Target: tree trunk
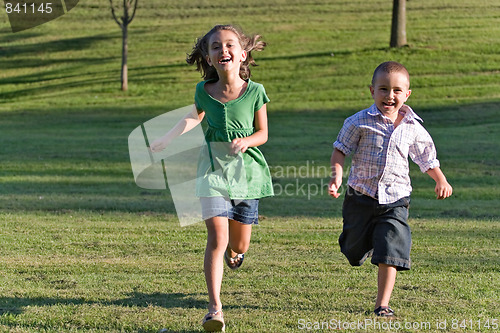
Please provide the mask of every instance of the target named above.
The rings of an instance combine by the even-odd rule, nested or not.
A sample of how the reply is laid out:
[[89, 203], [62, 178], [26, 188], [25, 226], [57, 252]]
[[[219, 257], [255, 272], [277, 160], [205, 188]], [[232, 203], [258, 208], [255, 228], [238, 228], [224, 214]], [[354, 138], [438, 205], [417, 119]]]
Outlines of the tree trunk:
[[128, 29], [127, 24], [123, 23], [122, 36], [122, 59], [121, 80], [121, 87], [122, 91], [127, 91], [128, 89], [128, 69], [127, 65], [128, 49]]
[[391, 34], [390, 47], [402, 47], [407, 45], [406, 32], [406, 0], [393, 0], [393, 10], [392, 21]]
[[[113, 18], [118, 25], [122, 30], [122, 55], [121, 78], [121, 91], [128, 91], [128, 68], [127, 64], [128, 52], [128, 26], [135, 16], [138, 0], [123, 0], [123, 16], [119, 18], [116, 16], [115, 9], [113, 6], [113, 0], [109, 0], [112, 14]], [[133, 11], [131, 16], [129, 11], [133, 5]]]

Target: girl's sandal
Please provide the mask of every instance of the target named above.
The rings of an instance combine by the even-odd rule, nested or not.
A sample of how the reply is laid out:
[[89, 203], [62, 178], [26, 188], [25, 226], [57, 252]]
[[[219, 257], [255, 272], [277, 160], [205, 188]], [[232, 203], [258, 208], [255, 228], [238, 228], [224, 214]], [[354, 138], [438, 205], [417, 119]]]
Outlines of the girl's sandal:
[[378, 308], [374, 310], [375, 315], [380, 317], [389, 318], [394, 318], [395, 316], [394, 310], [392, 309], [388, 306], [379, 306]]
[[207, 313], [203, 319], [202, 324], [206, 332], [224, 332], [225, 330], [225, 325], [223, 317], [223, 313], [221, 309], [216, 311]]
[[235, 270], [239, 268], [242, 264], [244, 259], [244, 254], [237, 254], [235, 257], [231, 258], [226, 251], [224, 254], [224, 259], [226, 263], [230, 269]]

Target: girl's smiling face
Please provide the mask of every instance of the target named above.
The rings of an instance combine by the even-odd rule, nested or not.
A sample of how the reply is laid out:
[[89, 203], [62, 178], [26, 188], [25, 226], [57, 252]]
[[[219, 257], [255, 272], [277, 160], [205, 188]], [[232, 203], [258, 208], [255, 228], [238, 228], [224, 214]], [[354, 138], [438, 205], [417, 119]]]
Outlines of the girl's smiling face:
[[388, 116], [396, 114], [410, 96], [411, 92], [409, 89], [409, 79], [404, 73], [398, 72], [387, 73], [384, 72], [377, 74], [374, 84], [369, 87], [376, 106], [384, 115]]
[[214, 33], [209, 40], [207, 62], [210, 66], [214, 66], [217, 71], [224, 71], [237, 70], [239, 74], [240, 63], [246, 60], [247, 54], [245, 50], [244, 51], [237, 36], [234, 32], [227, 30], [221, 30]]

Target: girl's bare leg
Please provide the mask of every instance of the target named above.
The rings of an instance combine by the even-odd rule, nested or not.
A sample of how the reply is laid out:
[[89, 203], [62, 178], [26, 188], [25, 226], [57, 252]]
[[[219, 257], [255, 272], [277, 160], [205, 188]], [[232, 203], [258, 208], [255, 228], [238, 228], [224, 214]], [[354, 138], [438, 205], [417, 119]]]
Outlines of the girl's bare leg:
[[229, 232], [228, 219], [224, 217], [214, 217], [205, 221], [207, 229], [207, 242], [204, 260], [204, 269], [206, 282], [208, 291], [209, 303], [209, 312], [214, 312], [222, 309], [222, 304], [220, 300], [220, 296], [223, 273], [223, 256], [228, 244]]
[[229, 220], [229, 243], [228, 254], [232, 258], [239, 254], [246, 253], [249, 247], [250, 243], [252, 228], [252, 224], [244, 224], [234, 220]]
[[220, 298], [221, 287], [223, 275], [223, 261], [224, 251], [228, 250], [228, 254], [233, 257], [240, 253], [245, 253], [249, 247], [251, 235], [252, 225], [243, 224], [239, 222], [222, 217], [214, 217], [205, 221], [207, 229], [207, 243], [204, 261], [204, 269], [208, 292], [209, 300], [209, 311], [214, 312], [222, 309], [222, 304]]

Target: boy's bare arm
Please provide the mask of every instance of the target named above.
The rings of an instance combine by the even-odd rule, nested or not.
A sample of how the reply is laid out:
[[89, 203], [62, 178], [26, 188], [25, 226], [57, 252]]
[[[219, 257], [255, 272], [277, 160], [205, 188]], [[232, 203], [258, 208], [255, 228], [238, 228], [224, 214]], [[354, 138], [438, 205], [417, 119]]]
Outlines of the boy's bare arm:
[[334, 198], [338, 198], [340, 195], [338, 191], [342, 184], [343, 169], [345, 160], [345, 154], [338, 149], [334, 149], [331, 158], [331, 163], [332, 177], [329, 184], [329, 195], [333, 196]]
[[444, 199], [452, 195], [453, 190], [451, 186], [447, 181], [446, 177], [445, 176], [439, 167], [435, 167], [437, 168], [430, 169], [426, 172], [436, 183], [435, 192], [437, 196], [437, 199]]

